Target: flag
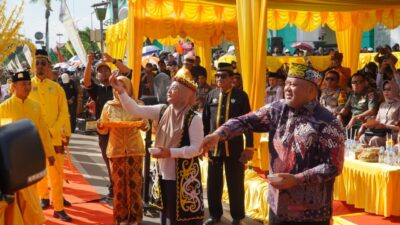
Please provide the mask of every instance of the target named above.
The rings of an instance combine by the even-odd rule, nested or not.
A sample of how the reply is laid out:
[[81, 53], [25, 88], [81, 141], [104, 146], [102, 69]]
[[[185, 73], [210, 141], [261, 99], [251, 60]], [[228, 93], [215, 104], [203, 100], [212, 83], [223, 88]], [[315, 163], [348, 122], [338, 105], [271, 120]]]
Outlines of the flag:
[[57, 53], [58, 61], [60, 62], [64, 62], [65, 61], [61, 53], [59, 48], [56, 46], [55, 49], [56, 55]]
[[71, 41], [72, 45], [80, 59], [83, 64], [87, 64], [87, 55], [79, 35], [77, 28], [76, 28], [73, 20], [65, 0], [62, 0], [60, 10], [59, 19], [63, 24], [66, 32], [70, 41]]
[[23, 50], [24, 55], [30, 67], [32, 67], [32, 56], [30, 48], [26, 45], [24, 45]]
[[49, 60], [54, 64], [59, 62], [58, 59], [57, 55], [52, 48], [51, 50], [50, 48], [49, 56]]
[[72, 47], [69, 41], [65, 44], [65, 47], [72, 56], [76, 55], [76, 53], [74, 52]]

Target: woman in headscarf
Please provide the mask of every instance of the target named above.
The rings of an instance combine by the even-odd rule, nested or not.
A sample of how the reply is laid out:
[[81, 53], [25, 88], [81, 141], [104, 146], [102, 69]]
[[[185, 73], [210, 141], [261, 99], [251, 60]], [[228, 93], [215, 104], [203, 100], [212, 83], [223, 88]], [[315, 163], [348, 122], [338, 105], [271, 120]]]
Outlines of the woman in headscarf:
[[[142, 120], [126, 112], [122, 106], [117, 93], [113, 90], [114, 98], [106, 103], [103, 108], [101, 116], [98, 125], [98, 131], [101, 135], [109, 133], [109, 141], [106, 152], [107, 156], [110, 161], [112, 181], [114, 185], [113, 192], [114, 196], [113, 205], [114, 223], [123, 225], [134, 224], [139, 224], [142, 220], [142, 211], [143, 207], [142, 198], [142, 171], [143, 157], [145, 154], [144, 144], [138, 127], [130, 127], [129, 124], [122, 122], [135, 121], [142, 121], [141, 130], [146, 131], [149, 127], [148, 119]], [[133, 99], [133, 90], [131, 82], [126, 76], [120, 76], [115, 79], [119, 86], [123, 88], [128, 98], [132, 101], [142, 104], [140, 101]], [[111, 125], [105, 126], [105, 122], [111, 122]], [[118, 126], [112, 126], [113, 121]]]
[[360, 131], [361, 135], [360, 139], [361, 143], [376, 147], [385, 146], [385, 143], [387, 134], [390, 134], [396, 142], [399, 129], [400, 111], [400, 104], [399, 89], [397, 84], [393, 81], [385, 81], [383, 84], [383, 93], [385, 101], [380, 105], [376, 118], [371, 118], [367, 120], [367, 122], [362, 125]]
[[158, 126], [156, 132], [155, 145], [160, 151], [151, 155], [158, 160], [158, 167], [156, 167], [156, 174], [154, 184], [152, 188], [151, 200], [151, 204], [161, 210], [161, 225], [191, 225], [202, 224], [204, 209], [201, 180], [200, 168], [198, 157], [201, 153], [199, 149], [200, 144], [203, 137], [203, 125], [200, 116], [191, 109], [192, 106], [195, 102], [195, 95], [197, 86], [194, 82], [189, 70], [183, 68], [177, 72], [167, 93], [167, 101], [169, 105], [140, 106], [128, 96], [127, 92], [123, 88], [117, 81], [116, 77], [111, 77], [111, 84], [118, 93], [119, 97], [124, 108], [132, 115], [158, 121]]

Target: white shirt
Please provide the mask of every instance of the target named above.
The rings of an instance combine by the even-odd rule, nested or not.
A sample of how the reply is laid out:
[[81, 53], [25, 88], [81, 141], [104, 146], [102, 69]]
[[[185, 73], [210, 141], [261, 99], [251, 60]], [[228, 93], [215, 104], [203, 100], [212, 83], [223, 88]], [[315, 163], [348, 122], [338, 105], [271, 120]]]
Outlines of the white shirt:
[[[158, 159], [160, 170], [161, 175], [164, 180], [176, 180], [175, 162], [175, 158], [192, 158], [201, 154], [201, 150], [199, 147], [204, 136], [203, 125], [201, 117], [197, 114], [193, 118], [191, 123], [189, 127], [190, 146], [186, 146], [179, 148], [170, 148], [171, 158]], [[119, 95], [121, 103], [126, 111], [136, 117], [144, 118], [153, 120], [158, 121], [160, 112], [164, 105], [162, 104], [149, 106], [139, 105], [124, 92], [125, 94]]]

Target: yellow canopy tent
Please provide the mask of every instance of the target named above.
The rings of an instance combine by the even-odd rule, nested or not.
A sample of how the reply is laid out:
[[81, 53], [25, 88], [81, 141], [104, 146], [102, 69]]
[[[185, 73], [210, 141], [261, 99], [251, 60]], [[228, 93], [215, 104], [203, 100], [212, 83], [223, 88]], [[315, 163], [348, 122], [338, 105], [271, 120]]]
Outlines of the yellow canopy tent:
[[129, 15], [127, 20], [108, 28], [107, 39], [108, 48], [120, 53], [117, 49], [121, 49], [122, 41], [108, 41], [113, 39], [118, 40], [121, 34], [116, 31], [126, 29], [114, 28], [114, 26], [125, 26], [127, 31], [128, 64], [133, 70], [133, 81], [136, 96], [138, 93], [143, 37], [158, 38], [179, 37], [190, 37], [194, 40], [196, 53], [205, 64], [206, 69], [210, 72], [211, 53], [211, 46], [218, 44], [222, 40], [229, 40], [235, 42], [238, 65], [242, 74], [244, 90], [249, 94], [251, 107], [255, 110], [263, 105], [265, 85], [266, 52], [267, 28], [275, 30], [285, 27], [288, 23], [306, 31], [311, 31], [319, 27], [327, 25], [335, 31], [339, 49], [344, 55], [343, 65], [351, 68], [353, 72], [357, 69], [361, 42], [362, 31], [371, 30], [377, 23], [382, 24], [389, 28], [396, 28], [400, 23], [400, 1], [386, 0], [291, 0], [186, 0], [128, 0]]
[[[260, 49], [265, 49], [266, 32], [267, 28], [274, 30], [283, 29], [287, 24], [294, 25], [305, 31], [311, 31], [319, 27], [327, 25], [332, 29], [336, 31], [339, 50], [344, 53], [344, 65], [355, 71], [358, 65], [358, 57], [362, 31], [370, 30], [378, 23], [383, 24], [389, 28], [396, 28], [400, 23], [400, 3], [389, 0], [376, 1], [370, 0], [328, 0], [322, 2], [318, 0], [260, 0], [219, 0], [129, 0], [129, 15], [128, 19], [108, 28], [106, 37], [107, 51], [116, 57], [122, 58], [127, 44], [128, 48], [128, 65], [134, 68], [135, 75], [140, 73], [142, 38], [135, 38], [144, 36], [155, 38], [163, 38], [167, 40], [178, 36], [185, 37], [189, 36], [194, 40], [197, 54], [201, 56], [206, 68], [210, 71], [210, 54], [211, 46], [218, 44], [222, 39], [236, 42], [239, 61], [245, 89], [249, 94], [254, 109], [262, 105], [263, 93], [265, 81], [265, 52]], [[134, 76], [134, 86], [138, 86], [139, 76]]]

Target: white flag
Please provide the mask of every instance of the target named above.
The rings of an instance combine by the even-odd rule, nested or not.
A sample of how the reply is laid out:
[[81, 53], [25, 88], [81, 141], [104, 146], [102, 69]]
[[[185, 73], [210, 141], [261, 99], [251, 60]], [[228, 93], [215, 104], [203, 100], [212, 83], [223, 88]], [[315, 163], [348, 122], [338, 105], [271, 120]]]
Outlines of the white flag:
[[23, 68], [21, 64], [17, 55], [16, 53], [15, 55], [15, 60], [14, 60], [16, 64], [16, 65], [18, 68], [18, 70], [22, 70]]
[[23, 50], [24, 55], [26, 59], [27, 60], [30, 67], [32, 67], [32, 56], [30, 48], [26, 45], [24, 45]]
[[76, 28], [73, 20], [65, 0], [61, 0], [61, 6], [60, 10], [59, 19], [63, 24], [66, 32], [70, 41], [81, 61], [85, 66], [87, 62], [87, 55], [81, 40], [77, 29]]

